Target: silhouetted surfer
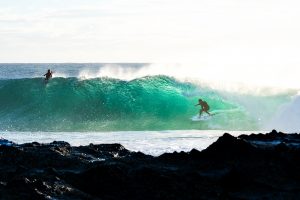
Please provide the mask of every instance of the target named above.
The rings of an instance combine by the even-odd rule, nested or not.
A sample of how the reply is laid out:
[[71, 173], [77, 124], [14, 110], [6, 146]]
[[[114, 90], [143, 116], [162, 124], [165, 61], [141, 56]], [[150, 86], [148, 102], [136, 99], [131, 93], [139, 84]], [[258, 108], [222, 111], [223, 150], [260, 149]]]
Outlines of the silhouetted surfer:
[[46, 74], [43, 75], [46, 76], [45, 81], [48, 81], [51, 77], [52, 79], [52, 76], [53, 72], [51, 71], [50, 70], [49, 68]]
[[194, 106], [196, 106], [200, 105], [201, 107], [201, 109], [199, 115], [200, 117], [202, 113], [205, 112], [210, 115], [211, 115], [208, 111], [210, 107], [209, 106], [206, 101], [204, 101], [201, 99], [199, 99], [198, 102], [199, 103]]

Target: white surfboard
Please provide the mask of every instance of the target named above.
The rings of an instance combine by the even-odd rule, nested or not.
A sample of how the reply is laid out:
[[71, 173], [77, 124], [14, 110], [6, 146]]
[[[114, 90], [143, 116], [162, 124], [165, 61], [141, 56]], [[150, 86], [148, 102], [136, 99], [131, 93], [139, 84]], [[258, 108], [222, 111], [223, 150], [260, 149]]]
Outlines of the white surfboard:
[[213, 117], [209, 115], [204, 115], [204, 114], [200, 116], [198, 115], [200, 114], [194, 116], [190, 119], [193, 121], [204, 121], [209, 120]]
[[217, 115], [219, 116], [223, 114], [235, 112], [240, 111], [237, 109], [232, 109], [228, 110], [216, 110], [210, 111], [210, 113], [211, 115], [206, 114], [208, 113], [203, 113], [200, 117], [199, 114], [196, 115], [191, 118], [192, 121], [203, 121], [210, 120], [213, 116]]

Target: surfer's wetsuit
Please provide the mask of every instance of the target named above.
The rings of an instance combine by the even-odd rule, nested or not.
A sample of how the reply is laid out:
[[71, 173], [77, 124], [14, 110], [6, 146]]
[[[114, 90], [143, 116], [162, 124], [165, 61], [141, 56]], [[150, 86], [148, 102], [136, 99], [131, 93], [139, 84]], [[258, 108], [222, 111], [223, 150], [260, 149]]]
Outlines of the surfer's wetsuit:
[[207, 111], [209, 110], [209, 106], [206, 101], [204, 101], [201, 99], [199, 99], [199, 102], [200, 103], [196, 104], [201, 106], [200, 114], [201, 116], [202, 112], [206, 112], [207, 114], [212, 115]]
[[201, 105], [202, 107], [203, 112], [204, 111], [208, 111], [209, 109], [209, 104], [208, 106], [207, 102], [203, 101]]
[[46, 74], [43, 75], [46, 76], [45, 80], [50, 80], [48, 79], [52, 78], [52, 71], [48, 70]]

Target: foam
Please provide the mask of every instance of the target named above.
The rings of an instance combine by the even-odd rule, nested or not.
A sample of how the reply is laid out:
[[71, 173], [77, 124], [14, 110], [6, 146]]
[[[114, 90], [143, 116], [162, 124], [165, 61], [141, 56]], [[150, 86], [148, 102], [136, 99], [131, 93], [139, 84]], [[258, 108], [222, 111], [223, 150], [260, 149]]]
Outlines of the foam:
[[[48, 143], [54, 141], [64, 141], [68, 142], [72, 145], [78, 146], [81, 145], [87, 145], [91, 143], [96, 144], [120, 143], [126, 148], [132, 151], [138, 151], [155, 156], [157, 156], [167, 152], [182, 151], [189, 151], [193, 149], [203, 150], [218, 139], [221, 135], [229, 131], [219, 130], [205, 130], [201, 131], [197, 130], [177, 130], [175, 131], [132, 131], [110, 132], [5, 132], [0, 134], [0, 136], [20, 144], [22, 143], [33, 142]], [[237, 136], [241, 134], [249, 134], [253, 132], [241, 131], [230, 131], [230, 134]]]

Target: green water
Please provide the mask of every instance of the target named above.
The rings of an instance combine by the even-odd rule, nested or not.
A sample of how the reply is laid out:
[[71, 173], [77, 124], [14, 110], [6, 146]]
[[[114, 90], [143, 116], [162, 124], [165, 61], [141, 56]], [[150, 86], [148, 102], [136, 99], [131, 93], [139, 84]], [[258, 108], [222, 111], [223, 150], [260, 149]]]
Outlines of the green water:
[[[206, 130], [259, 130], [275, 114], [282, 104], [290, 101], [292, 94], [271, 95], [267, 96], [232, 93], [213, 90], [207, 87], [198, 86], [188, 82], [180, 82], [173, 78], [165, 76], [151, 76], [128, 81], [106, 78], [101, 78], [85, 80], [80, 80], [76, 78], [54, 78], [47, 84], [40, 78], [0, 80], [0, 130], [15, 131], [113, 131], [142, 130], [187, 130], [191, 129]], [[200, 107], [194, 107], [200, 97], [209, 103], [212, 112], [218, 113], [208, 121], [193, 122], [190, 118], [198, 113]]]

